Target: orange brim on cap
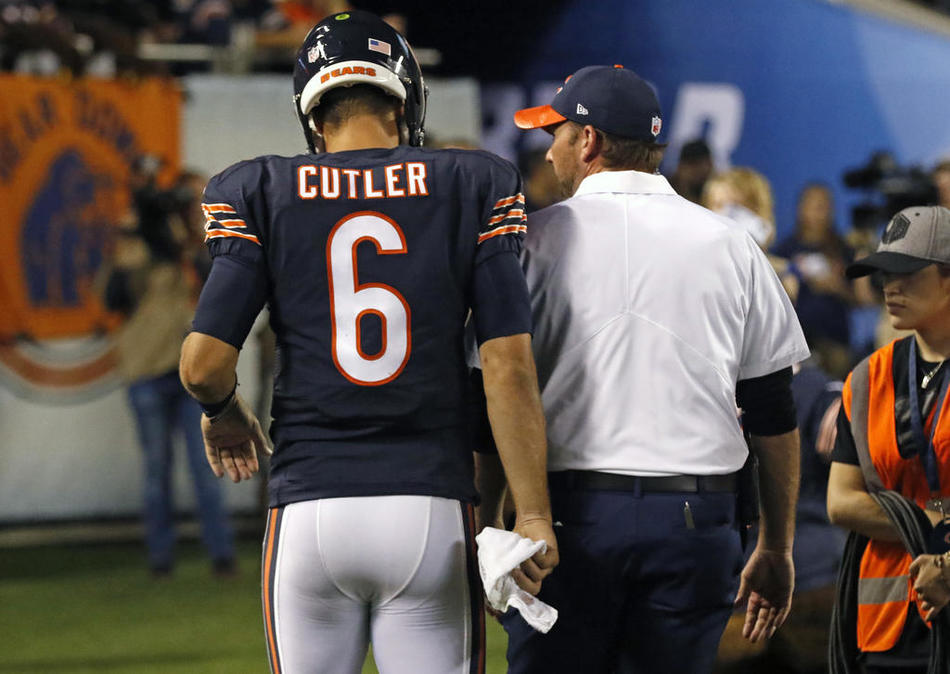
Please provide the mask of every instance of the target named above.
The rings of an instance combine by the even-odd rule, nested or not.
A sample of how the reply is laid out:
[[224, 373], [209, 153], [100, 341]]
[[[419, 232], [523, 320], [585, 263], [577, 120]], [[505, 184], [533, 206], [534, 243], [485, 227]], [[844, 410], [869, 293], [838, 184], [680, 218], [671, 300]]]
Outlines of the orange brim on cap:
[[566, 121], [566, 118], [557, 112], [549, 105], [543, 105], [524, 109], [517, 111], [514, 115], [514, 121], [517, 127], [524, 129], [535, 129], [544, 127]]

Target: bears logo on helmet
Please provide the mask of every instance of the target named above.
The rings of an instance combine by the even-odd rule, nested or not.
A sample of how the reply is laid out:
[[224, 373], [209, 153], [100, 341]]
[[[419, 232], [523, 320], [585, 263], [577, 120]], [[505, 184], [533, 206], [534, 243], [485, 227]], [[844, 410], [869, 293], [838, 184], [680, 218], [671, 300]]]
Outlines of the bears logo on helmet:
[[371, 13], [355, 10], [344, 13], [329, 16], [312, 29], [298, 51], [294, 71], [294, 106], [311, 152], [317, 152], [310, 114], [326, 92], [333, 88], [358, 84], [370, 84], [399, 99], [404, 105], [404, 118], [408, 131], [408, 144], [421, 147], [424, 140], [424, 124], [428, 91], [425, 85], [419, 64], [405, 38], [393, 28]]

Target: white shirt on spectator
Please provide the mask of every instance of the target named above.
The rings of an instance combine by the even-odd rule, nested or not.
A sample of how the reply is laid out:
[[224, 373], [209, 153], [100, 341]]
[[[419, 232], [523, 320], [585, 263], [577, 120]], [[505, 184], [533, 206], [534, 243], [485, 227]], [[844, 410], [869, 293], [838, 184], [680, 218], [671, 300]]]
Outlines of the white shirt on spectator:
[[550, 470], [590, 470], [634, 475], [725, 474], [740, 469], [748, 452], [736, 417], [735, 381], [762, 376], [804, 360], [809, 354], [795, 311], [768, 261], [751, 237], [727, 220], [677, 195], [663, 176], [634, 171], [607, 171], [585, 177], [573, 197], [530, 215], [523, 260], [531, 296], [534, 321], [533, 342], [548, 432]]

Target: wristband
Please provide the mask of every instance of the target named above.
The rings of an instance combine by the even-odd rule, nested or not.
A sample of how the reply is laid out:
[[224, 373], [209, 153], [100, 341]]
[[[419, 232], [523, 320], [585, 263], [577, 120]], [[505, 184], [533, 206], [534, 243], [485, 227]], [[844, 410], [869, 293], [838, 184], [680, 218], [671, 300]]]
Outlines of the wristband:
[[230, 393], [224, 399], [219, 402], [211, 403], [198, 402], [205, 416], [212, 418], [219, 416], [229, 405], [236, 395], [237, 381], [235, 381], [235, 384]]

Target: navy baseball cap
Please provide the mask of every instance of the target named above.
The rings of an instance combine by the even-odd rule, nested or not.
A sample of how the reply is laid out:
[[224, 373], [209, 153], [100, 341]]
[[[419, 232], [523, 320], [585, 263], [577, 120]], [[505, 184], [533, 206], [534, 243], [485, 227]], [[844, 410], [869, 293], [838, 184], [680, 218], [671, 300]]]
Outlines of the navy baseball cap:
[[550, 105], [545, 105], [520, 110], [514, 114], [515, 125], [523, 129], [542, 128], [568, 120], [584, 125], [589, 124], [602, 131], [627, 138], [653, 142], [660, 133], [662, 122], [659, 102], [652, 88], [632, 70], [616, 66], [590, 66], [582, 68], [566, 79], [564, 85], [558, 89]]

